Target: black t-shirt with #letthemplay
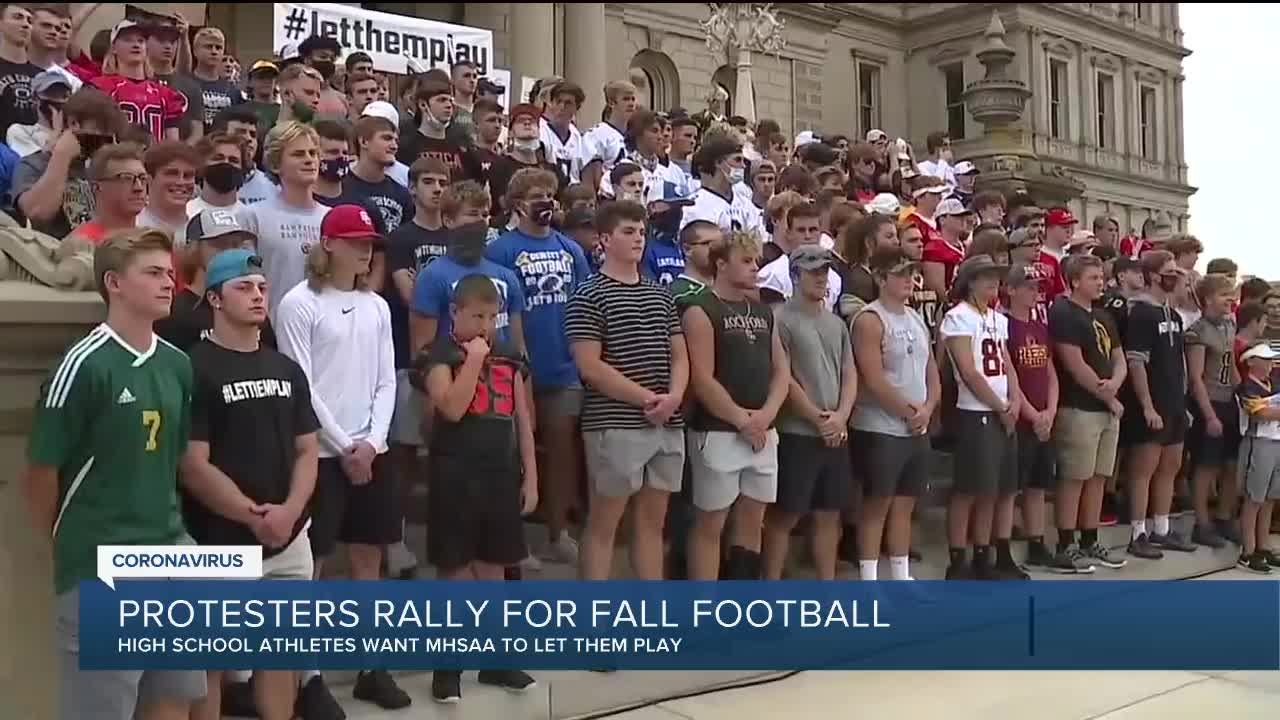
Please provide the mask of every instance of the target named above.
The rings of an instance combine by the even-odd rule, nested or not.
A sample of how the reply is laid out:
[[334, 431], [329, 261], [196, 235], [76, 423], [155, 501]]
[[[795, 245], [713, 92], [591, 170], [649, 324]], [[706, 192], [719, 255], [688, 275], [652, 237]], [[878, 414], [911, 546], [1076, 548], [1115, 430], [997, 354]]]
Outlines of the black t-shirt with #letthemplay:
[[401, 135], [396, 160], [406, 165], [412, 165], [419, 157], [430, 157], [440, 160], [451, 170], [451, 183], [470, 179], [484, 184], [486, 176], [472, 150], [453, 140], [429, 138], [415, 129]]
[[447, 254], [449, 231], [443, 227], [431, 230], [411, 221], [403, 224], [388, 237], [386, 255], [386, 280], [384, 284], [384, 296], [389, 306], [392, 324], [396, 369], [411, 368], [414, 353], [410, 353], [408, 327], [409, 309], [399, 292], [394, 279], [395, 271], [410, 270], [416, 276], [435, 260]]
[[36, 123], [37, 118], [35, 97], [31, 90], [31, 79], [44, 70], [33, 63], [16, 63], [0, 59], [0, 142], [4, 141], [10, 124], [31, 125]]
[[[259, 504], [283, 504], [289, 496], [298, 437], [316, 432], [319, 425], [312, 406], [310, 389], [304, 372], [294, 361], [276, 351], [264, 348], [249, 353], [227, 349], [209, 340], [201, 341], [189, 350], [194, 379], [190, 440], [210, 444], [209, 462], [227, 475], [248, 498]], [[198, 543], [209, 545], [260, 545], [251, 528], [217, 513], [184, 491], [183, 511], [186, 528]], [[297, 536], [309, 517], [303, 511], [294, 526], [290, 539]], [[273, 549], [263, 547], [265, 556], [275, 555], [284, 547]]]

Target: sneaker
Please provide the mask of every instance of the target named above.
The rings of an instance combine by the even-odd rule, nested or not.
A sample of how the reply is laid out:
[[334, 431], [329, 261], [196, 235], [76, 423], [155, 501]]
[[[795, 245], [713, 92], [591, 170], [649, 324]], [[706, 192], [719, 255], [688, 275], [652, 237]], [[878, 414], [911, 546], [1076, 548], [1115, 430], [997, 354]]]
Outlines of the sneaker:
[[222, 688], [221, 703], [221, 711], [224, 716], [240, 718], [255, 718], [259, 717], [253, 693], [252, 681], [230, 681]]
[[1161, 535], [1157, 533], [1152, 533], [1150, 537], [1151, 544], [1159, 548], [1181, 552], [1194, 552], [1198, 546], [1194, 543], [1182, 537], [1175, 531], [1171, 529], [1169, 533], [1165, 535]]
[[1237, 565], [1243, 569], [1260, 574], [1269, 574], [1272, 572], [1271, 567], [1266, 558], [1261, 552], [1256, 552], [1251, 555], [1245, 555], [1243, 552], [1238, 560]]
[[1270, 567], [1280, 567], [1280, 555], [1269, 549], [1260, 549], [1256, 550], [1256, 554], [1262, 555]]
[[1132, 539], [1127, 549], [1128, 554], [1135, 557], [1145, 559], [1159, 559], [1163, 558], [1163, 552], [1155, 547], [1151, 542], [1147, 534], [1143, 533], [1137, 539]]
[[1117, 554], [1112, 553], [1110, 549], [1098, 543], [1094, 543], [1091, 547], [1085, 548], [1082, 551], [1083, 559], [1093, 565], [1099, 565], [1111, 569], [1119, 569], [1127, 566], [1127, 560]]
[[543, 569], [543, 565], [540, 559], [531, 553], [518, 563], [518, 566], [521, 571], [527, 573], [540, 573]]
[[1053, 563], [1054, 556], [1044, 544], [1029, 544], [1025, 562], [1028, 566], [1049, 568]]
[[544, 557], [551, 562], [577, 567], [579, 560], [579, 545], [567, 532], [562, 532], [559, 537], [548, 545]]
[[1213, 524], [1208, 525], [1197, 523], [1193, 530], [1191, 541], [1196, 544], [1216, 549], [1224, 547], [1226, 542], [1218, 533]]
[[1233, 544], [1240, 545], [1242, 541], [1238, 528], [1238, 524], [1234, 520], [1226, 519], [1218, 519], [1216, 522], [1216, 528], [1219, 535], [1225, 540]]
[[324, 682], [322, 677], [317, 675], [308, 680], [306, 684], [301, 687], [295, 705], [295, 715], [304, 720], [346, 720], [345, 712], [329, 690]]
[[971, 566], [967, 563], [957, 565], [953, 564], [947, 568], [945, 578], [947, 580], [971, 580], [976, 579]]
[[353, 695], [358, 700], [374, 703], [383, 710], [394, 710], [408, 707], [411, 703], [411, 697], [398, 686], [388, 671], [384, 670], [373, 670], [359, 673], [356, 680]]
[[387, 546], [385, 560], [387, 578], [395, 578], [403, 580], [411, 580], [416, 577], [418, 566], [417, 557], [407, 547], [403, 541]]
[[999, 580], [1009, 580], [1013, 581], [1030, 580], [1030, 575], [1022, 568], [1016, 564], [1003, 564], [997, 563], [995, 567], [995, 572]]
[[922, 554], [914, 549], [909, 549], [908, 556], [909, 560], [913, 563], [921, 562], [923, 558]]
[[496, 686], [512, 692], [523, 692], [536, 687], [536, 681], [528, 674], [519, 670], [484, 670], [479, 672], [479, 683], [486, 685]]
[[1100, 521], [1100, 526], [1108, 527], [1113, 526], [1118, 523], [1119, 507], [1119, 503], [1117, 497], [1112, 493], [1107, 493], [1104, 496], [1101, 508]]
[[455, 704], [461, 701], [461, 690], [460, 686], [461, 672], [457, 671], [438, 671], [433, 672], [431, 692], [433, 700], [438, 703], [445, 704]]
[[1072, 544], [1066, 550], [1056, 553], [1046, 567], [1051, 572], [1059, 574], [1090, 574], [1096, 571], [1094, 567], [1083, 555], [1078, 546]]
[[1006, 579], [999, 572], [994, 564], [980, 564], [975, 562], [972, 567], [972, 579], [982, 581], [996, 581]]
[[1119, 521], [1119, 517], [1117, 513], [1104, 511], [1100, 514], [1099, 521], [1099, 527], [1111, 527], [1117, 525]]

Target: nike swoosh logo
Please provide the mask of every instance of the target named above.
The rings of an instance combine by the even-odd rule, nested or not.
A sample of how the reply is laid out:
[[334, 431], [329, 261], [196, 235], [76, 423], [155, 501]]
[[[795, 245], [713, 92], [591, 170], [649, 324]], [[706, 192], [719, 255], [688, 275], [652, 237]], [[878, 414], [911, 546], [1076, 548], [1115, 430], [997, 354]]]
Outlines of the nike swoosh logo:
[[351, 308], [343, 309], [341, 313], [345, 315], [354, 311], [354, 307]]

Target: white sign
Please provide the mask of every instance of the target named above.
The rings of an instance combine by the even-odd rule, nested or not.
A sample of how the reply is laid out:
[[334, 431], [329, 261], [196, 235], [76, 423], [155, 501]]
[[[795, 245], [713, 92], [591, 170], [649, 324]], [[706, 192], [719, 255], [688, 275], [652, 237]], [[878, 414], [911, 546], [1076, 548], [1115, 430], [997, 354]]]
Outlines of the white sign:
[[116, 578], [143, 578], [166, 579], [189, 578], [238, 578], [261, 579], [263, 567], [262, 546], [202, 546], [194, 545], [172, 546], [104, 546], [97, 547], [97, 574], [102, 581], [114, 590]]
[[403, 74], [407, 73], [407, 58], [412, 58], [426, 69], [440, 67], [447, 71], [454, 62], [468, 60], [475, 63], [481, 76], [490, 70], [493, 57], [492, 31], [402, 15], [366, 10], [338, 3], [274, 3], [273, 48], [278, 52], [287, 45], [297, 46], [312, 35], [335, 38], [342, 47], [344, 55], [358, 51], [370, 54], [376, 70]]

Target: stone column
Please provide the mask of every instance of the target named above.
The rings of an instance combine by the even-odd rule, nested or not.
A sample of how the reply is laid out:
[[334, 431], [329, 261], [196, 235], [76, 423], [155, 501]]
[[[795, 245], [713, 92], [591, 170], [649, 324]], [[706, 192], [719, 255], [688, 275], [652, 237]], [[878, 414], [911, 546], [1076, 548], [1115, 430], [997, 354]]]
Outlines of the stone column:
[[564, 26], [564, 74], [567, 79], [581, 86], [586, 96], [585, 102], [578, 114], [578, 125], [585, 128], [593, 126], [603, 110], [603, 86], [609, 80], [608, 75], [606, 51], [606, 31], [604, 3], [566, 3]]
[[1176, 156], [1171, 162], [1174, 166], [1174, 179], [1185, 184], [1187, 180], [1186, 174], [1187, 170], [1185, 155], [1184, 117], [1183, 90], [1185, 75], [1179, 74], [1174, 77], [1174, 104], [1175, 140]]
[[523, 75], [536, 79], [554, 74], [554, 43], [555, 35], [553, 3], [511, 3], [510, 27], [512, 90], [513, 99], [519, 95]]

